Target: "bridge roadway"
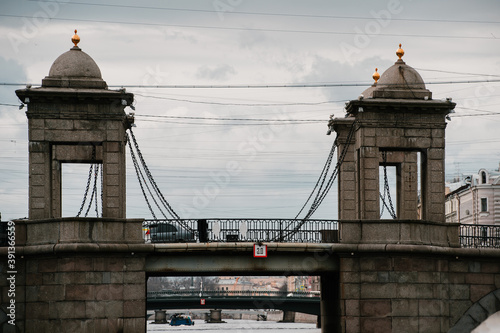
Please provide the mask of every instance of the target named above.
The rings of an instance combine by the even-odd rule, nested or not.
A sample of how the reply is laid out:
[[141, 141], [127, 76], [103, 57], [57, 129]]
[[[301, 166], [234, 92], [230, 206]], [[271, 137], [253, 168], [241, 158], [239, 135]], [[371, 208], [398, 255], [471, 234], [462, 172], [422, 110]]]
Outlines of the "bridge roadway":
[[[274, 309], [288, 311], [300, 312], [319, 316], [321, 314], [320, 305], [320, 298], [318, 294], [304, 293], [294, 293], [290, 295], [286, 293], [276, 293], [262, 292], [258, 293], [232, 292], [226, 294], [222, 294], [218, 292], [205, 292], [201, 295], [195, 292], [183, 293], [176, 292], [172, 293], [149, 292], [147, 296], [147, 310], [156, 310], [161, 309], [165, 310], [178, 309], [261, 309], [265, 310]], [[268, 296], [272, 294], [277, 296]]]
[[152, 247], [147, 257], [145, 270], [148, 276], [221, 275], [318, 275], [322, 273], [339, 271], [338, 259], [332, 251], [332, 245], [325, 243], [264, 243], [267, 247], [268, 254], [267, 258], [253, 258], [253, 243], [247, 242], [231, 243], [179, 243], [157, 244], [145, 244]]

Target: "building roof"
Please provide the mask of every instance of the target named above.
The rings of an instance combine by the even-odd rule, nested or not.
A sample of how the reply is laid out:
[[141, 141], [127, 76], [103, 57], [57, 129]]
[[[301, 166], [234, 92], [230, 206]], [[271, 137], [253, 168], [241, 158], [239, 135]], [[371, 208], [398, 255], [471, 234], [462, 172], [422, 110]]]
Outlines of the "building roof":
[[57, 58], [52, 65], [49, 71], [49, 75], [42, 80], [42, 87], [70, 88], [107, 89], [107, 84], [102, 78], [101, 72], [95, 61], [87, 54], [80, 49], [77, 45], [80, 39], [76, 33], [72, 38], [74, 45], [70, 50], [64, 53]]
[[432, 94], [429, 90], [425, 88], [425, 84], [419, 73], [413, 68], [405, 63], [402, 59], [404, 52], [401, 48], [401, 43], [400, 46], [396, 53], [398, 55], [399, 59], [380, 76], [375, 71], [374, 76], [375, 82], [372, 86], [365, 90], [362, 94], [364, 98], [378, 98], [401, 99], [432, 99]]

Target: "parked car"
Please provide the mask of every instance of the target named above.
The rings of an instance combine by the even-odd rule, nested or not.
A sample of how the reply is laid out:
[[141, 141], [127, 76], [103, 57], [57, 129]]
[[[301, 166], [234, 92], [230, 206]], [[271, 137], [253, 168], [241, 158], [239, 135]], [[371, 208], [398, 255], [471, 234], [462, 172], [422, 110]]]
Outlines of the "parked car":
[[186, 315], [179, 314], [175, 314], [171, 316], [170, 321], [170, 326], [177, 326], [184, 325], [188, 325], [190, 326], [195, 324], [195, 323], [191, 318], [190, 316]]
[[187, 242], [195, 240], [194, 232], [180, 227], [170, 223], [160, 223], [156, 224], [151, 224], [149, 227], [149, 231], [151, 242]]

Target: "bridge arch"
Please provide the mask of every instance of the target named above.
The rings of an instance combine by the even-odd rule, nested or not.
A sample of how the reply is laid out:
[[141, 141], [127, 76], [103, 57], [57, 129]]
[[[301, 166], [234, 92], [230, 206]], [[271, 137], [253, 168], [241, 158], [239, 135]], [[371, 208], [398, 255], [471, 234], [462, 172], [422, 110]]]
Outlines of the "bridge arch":
[[495, 313], [500, 311], [500, 289], [498, 289], [492, 292], [491, 292], [472, 305], [457, 322], [449, 331], [449, 333], [467, 333], [478, 327], [482, 323]]

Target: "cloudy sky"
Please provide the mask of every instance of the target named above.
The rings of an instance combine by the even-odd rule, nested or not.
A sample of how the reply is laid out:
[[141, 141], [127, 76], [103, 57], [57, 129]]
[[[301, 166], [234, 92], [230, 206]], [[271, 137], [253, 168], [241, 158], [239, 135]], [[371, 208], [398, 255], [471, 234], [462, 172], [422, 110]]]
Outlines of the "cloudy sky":
[[[344, 116], [344, 102], [354, 99], [369, 85], [375, 68], [381, 73], [395, 62], [398, 43], [403, 44], [405, 62], [419, 71], [435, 99], [450, 97], [458, 104], [447, 129], [446, 179], [478, 172], [479, 168], [498, 169], [500, 160], [499, 104], [500, 100], [500, 3], [496, 1], [291, 1], [210, 0], [206, 1], [114, 1], [51, 1], [1, 0], [0, 5], [0, 207], [3, 220], [27, 216], [27, 122], [14, 91], [28, 83], [40, 85], [54, 60], [72, 46], [70, 39], [76, 28], [81, 39], [79, 46], [95, 60], [111, 90], [130, 85], [147, 87], [126, 88], [136, 96], [136, 126], [134, 132], [151, 171], [166, 198], [181, 217], [295, 217], [313, 188], [326, 160], [335, 136], [326, 136], [328, 116]], [[75, 216], [82, 201], [88, 170], [88, 165], [63, 165], [64, 216]], [[127, 217], [151, 217], [140, 192], [131, 161], [128, 157], [127, 196]], [[337, 190], [335, 186], [313, 218], [337, 219]], [[287, 88], [286, 85], [317, 86]], [[170, 88], [152, 89], [159, 84]]]

